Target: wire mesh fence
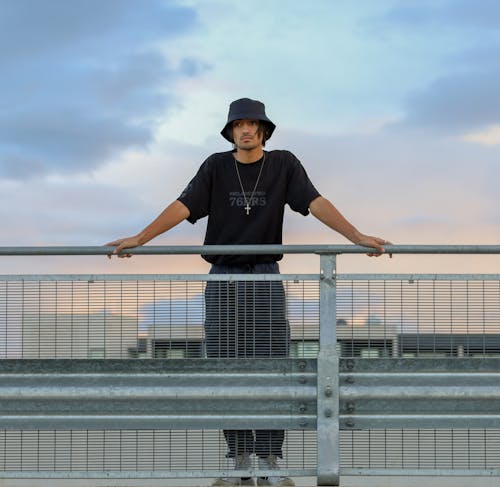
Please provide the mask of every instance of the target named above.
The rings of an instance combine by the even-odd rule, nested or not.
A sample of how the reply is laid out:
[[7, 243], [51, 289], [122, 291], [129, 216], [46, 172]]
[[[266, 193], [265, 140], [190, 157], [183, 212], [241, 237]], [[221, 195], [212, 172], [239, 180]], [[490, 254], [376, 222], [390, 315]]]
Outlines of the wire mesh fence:
[[[187, 471], [205, 471], [209, 477], [211, 471], [229, 470], [234, 467], [226, 455], [226, 445], [222, 433], [217, 430], [78, 430], [63, 431], [47, 430], [22, 431], [0, 430], [0, 472], [31, 471], [49, 472], [66, 471], [86, 472], [111, 471], [159, 471], [163, 470], [181, 473]], [[449, 469], [500, 469], [500, 430], [474, 429], [451, 430], [403, 429], [382, 429], [361, 431], [342, 431], [340, 439], [340, 468], [353, 469]], [[290, 469], [313, 469], [316, 465], [316, 434], [312, 431], [287, 431], [285, 446], [286, 455], [280, 465]], [[302, 448], [292, 448], [299, 443]], [[255, 469], [257, 461], [253, 458]]]
[[[316, 358], [319, 350], [320, 294], [320, 276], [275, 276], [257, 284], [252, 277], [237, 276], [226, 281], [196, 276], [0, 276], [0, 359], [184, 359], [284, 357]], [[463, 276], [375, 275], [337, 276], [337, 349], [341, 358], [449, 358], [500, 357], [500, 280], [498, 275]], [[197, 430], [22, 430], [2, 429], [0, 433], [0, 471], [132, 471], [214, 472], [233, 468], [223, 433], [215, 429]], [[340, 435], [340, 467], [346, 469], [481, 469], [500, 468], [500, 429], [404, 429], [343, 430]], [[316, 431], [289, 431], [285, 435], [281, 465], [291, 471], [314, 469], [317, 462]], [[211, 343], [207, 336], [206, 322], [218, 323]], [[210, 310], [206, 302], [214, 299], [218, 302]], [[256, 457], [252, 457], [252, 467], [257, 468]]]
[[[155, 360], [223, 358], [253, 359], [260, 357], [317, 356], [319, 325], [319, 279], [304, 280], [280, 276], [259, 283], [244, 276], [228, 281], [186, 276], [162, 276], [152, 280], [150, 276], [6, 276], [0, 282], [0, 356], [5, 359], [92, 359], [101, 360], [128, 359], [151, 359]], [[92, 472], [107, 470], [124, 471], [188, 472], [217, 472], [234, 468], [233, 459], [228, 457], [228, 444], [220, 430], [20, 430], [0, 429], [0, 470], [5, 472], [46, 471]], [[282, 468], [286, 470], [301, 470], [314, 468], [316, 461], [315, 432], [290, 430], [284, 434]], [[207, 348], [206, 321], [216, 325]], [[217, 305], [210, 307], [205, 303], [215, 299]], [[252, 456], [253, 467], [257, 469], [257, 458]]]
[[[226, 457], [226, 444], [222, 432], [215, 430], [73, 430], [67, 431], [45, 430], [26, 430], [20, 431], [0, 430], [0, 471], [6, 472], [27, 471], [49, 472], [54, 471], [86, 472], [123, 471], [137, 472], [144, 471], [167, 471], [172, 472], [205, 471], [209, 477], [211, 471], [218, 472], [234, 468], [232, 461]], [[311, 431], [287, 431], [284, 448], [287, 453], [280, 465], [285, 469], [310, 469], [316, 466], [316, 434]], [[257, 461], [253, 456], [253, 467], [257, 468]]]
[[[197, 358], [206, 356], [205, 324], [206, 320], [205, 293], [206, 280], [149, 280], [147, 276], [135, 276], [126, 280], [80, 276], [77, 280], [61, 276], [41, 276], [39, 280], [5, 277], [0, 280], [0, 358]], [[338, 347], [341, 357], [437, 357], [496, 356], [500, 354], [500, 282], [496, 276], [398, 276], [359, 276], [338, 277], [337, 290], [337, 329]], [[216, 329], [218, 350], [224, 341], [254, 350], [245, 356], [255, 356], [259, 326], [266, 333], [283, 326], [289, 348], [284, 355], [316, 357], [318, 349], [319, 323], [319, 281], [294, 279], [268, 282], [260, 290], [254, 281], [210, 282], [218, 288], [214, 321], [225, 323], [226, 329]], [[241, 324], [233, 330], [226, 328], [239, 317]]]
[[[210, 281], [211, 289], [206, 291], [206, 280], [151, 280], [149, 276], [136, 276], [125, 278], [82, 276], [76, 279], [66, 276], [42, 276], [35, 280], [24, 277], [14, 280], [11, 276], [0, 279], [0, 358], [121, 358], [153, 358], [157, 359], [206, 357], [206, 292], [212, 294], [209, 321], [217, 327], [210, 337], [216, 350], [214, 356], [222, 358], [252, 358], [256, 356], [316, 356], [319, 331], [319, 289], [317, 280], [276, 280], [258, 283], [254, 281]], [[259, 335], [270, 344], [275, 339], [285, 341], [285, 345], [263, 350], [264, 343], [259, 344]], [[234, 351], [222, 353], [223, 345], [231, 345]]]
[[348, 469], [386, 469], [419, 470], [483, 470], [500, 468], [500, 429], [461, 429], [457, 430], [441, 429], [379, 429], [360, 431], [341, 431], [341, 467]]
[[337, 336], [340, 343], [340, 356], [369, 358], [388, 357], [483, 357], [500, 355], [500, 283], [498, 275], [456, 276], [433, 275], [385, 276], [360, 276], [339, 278], [337, 290]]

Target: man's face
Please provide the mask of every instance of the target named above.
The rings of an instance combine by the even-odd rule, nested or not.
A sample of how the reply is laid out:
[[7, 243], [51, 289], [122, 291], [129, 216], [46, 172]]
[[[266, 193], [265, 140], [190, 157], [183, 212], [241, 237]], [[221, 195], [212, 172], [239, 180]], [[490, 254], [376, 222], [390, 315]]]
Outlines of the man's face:
[[244, 119], [234, 121], [232, 124], [233, 137], [234, 143], [238, 149], [245, 150], [251, 150], [256, 148], [262, 146], [263, 136], [263, 131], [259, 130], [260, 124], [258, 120]]

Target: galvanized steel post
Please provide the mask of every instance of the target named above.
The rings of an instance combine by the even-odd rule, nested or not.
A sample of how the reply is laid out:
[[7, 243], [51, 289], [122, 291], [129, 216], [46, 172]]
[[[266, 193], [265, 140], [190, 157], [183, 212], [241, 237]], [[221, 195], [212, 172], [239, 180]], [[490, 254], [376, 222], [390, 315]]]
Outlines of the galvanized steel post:
[[339, 363], [336, 344], [336, 254], [322, 254], [320, 258], [321, 273], [320, 280], [320, 348], [318, 357], [317, 388], [317, 482], [318, 486], [339, 486]]

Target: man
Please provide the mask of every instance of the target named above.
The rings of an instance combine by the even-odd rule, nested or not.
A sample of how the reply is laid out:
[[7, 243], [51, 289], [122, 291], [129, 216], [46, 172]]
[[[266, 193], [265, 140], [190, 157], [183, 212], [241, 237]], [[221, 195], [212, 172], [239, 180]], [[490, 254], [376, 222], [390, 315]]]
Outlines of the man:
[[[310, 180], [298, 159], [288, 151], [264, 151], [265, 144], [275, 129], [275, 124], [266, 116], [264, 103], [245, 98], [231, 102], [227, 122], [221, 132], [222, 136], [233, 144], [233, 150], [211, 155], [203, 164], [178, 199], [169, 205], [156, 219], [137, 235], [108, 243], [116, 248], [113, 253], [121, 257], [130, 257], [122, 250], [142, 245], [186, 219], [192, 223], [208, 215], [208, 222], [204, 245], [252, 244], [281, 244], [284, 208], [287, 203], [293, 210], [306, 215], [310, 212], [323, 223], [358, 245], [374, 248], [375, 252], [367, 255], [379, 255], [384, 252], [382, 245], [388, 243], [383, 239], [362, 234], [342, 216], [330, 201], [320, 195]], [[207, 357], [214, 358], [284, 357], [288, 355], [289, 333], [285, 310], [285, 295], [282, 283], [278, 281], [249, 281], [229, 282], [222, 280], [207, 282], [205, 294], [206, 315], [205, 330]], [[233, 458], [235, 468], [246, 469], [251, 467], [251, 455], [256, 453], [261, 469], [278, 469], [278, 458], [282, 457], [283, 430], [239, 431], [223, 431], [229, 448], [228, 457]], [[203, 258], [212, 264], [210, 274], [242, 274], [279, 273], [278, 262], [282, 255], [208, 255]], [[276, 473], [275, 477], [257, 478], [257, 485], [294, 486], [293, 481]], [[218, 486], [255, 485], [252, 478], [224, 478], [213, 483]]]

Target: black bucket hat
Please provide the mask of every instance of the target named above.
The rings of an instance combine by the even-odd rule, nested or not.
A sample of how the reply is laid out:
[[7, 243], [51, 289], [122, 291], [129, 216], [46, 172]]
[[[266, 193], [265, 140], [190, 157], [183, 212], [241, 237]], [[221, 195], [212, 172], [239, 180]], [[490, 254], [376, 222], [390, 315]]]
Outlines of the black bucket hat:
[[268, 128], [265, 135], [265, 140], [268, 140], [276, 127], [274, 123], [266, 116], [265, 109], [265, 105], [259, 101], [247, 98], [243, 98], [234, 101], [230, 104], [227, 122], [220, 134], [227, 140], [232, 143], [234, 142], [232, 137], [230, 128], [233, 121], [245, 119], [254, 120], [265, 122]]

